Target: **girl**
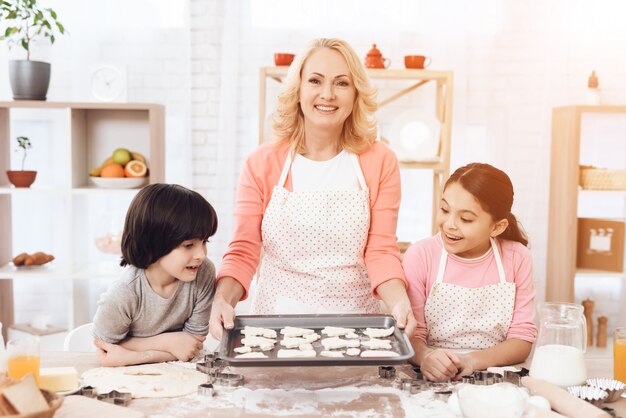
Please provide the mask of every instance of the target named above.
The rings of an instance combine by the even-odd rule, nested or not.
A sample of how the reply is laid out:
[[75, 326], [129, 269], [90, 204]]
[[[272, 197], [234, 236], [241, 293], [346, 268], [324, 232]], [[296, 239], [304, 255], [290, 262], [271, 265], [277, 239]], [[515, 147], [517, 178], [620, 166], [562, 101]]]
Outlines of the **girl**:
[[528, 241], [511, 211], [514, 193], [510, 179], [504, 172], [488, 164], [474, 163], [457, 169], [445, 184], [437, 219], [440, 232], [411, 246], [405, 255], [403, 266], [410, 284], [409, 295], [413, 311], [418, 323], [413, 342], [416, 353], [414, 360], [428, 379], [438, 381], [461, 377], [491, 366], [509, 365], [524, 361], [529, 354], [537, 332], [534, 322], [534, 295], [531, 254], [527, 247]]
[[187, 361], [195, 356], [202, 347], [207, 334], [211, 304], [214, 292], [215, 267], [206, 257], [207, 252], [206, 245], [208, 238], [215, 234], [217, 227], [217, 216], [212, 206], [198, 193], [178, 185], [160, 184], [151, 184], [142, 189], [132, 201], [127, 214], [122, 239], [122, 255], [121, 266], [127, 266], [122, 275], [100, 298], [94, 321], [94, 332], [98, 358], [101, 366], [116, 366], [177, 360]]

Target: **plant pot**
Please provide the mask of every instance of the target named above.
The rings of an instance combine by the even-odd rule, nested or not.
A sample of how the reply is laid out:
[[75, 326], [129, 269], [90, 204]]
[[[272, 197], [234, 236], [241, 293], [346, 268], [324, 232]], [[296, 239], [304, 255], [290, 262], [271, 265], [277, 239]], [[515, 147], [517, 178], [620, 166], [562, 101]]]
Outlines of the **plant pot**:
[[7, 176], [10, 182], [16, 187], [21, 188], [25, 188], [30, 187], [35, 180], [38, 171], [7, 171]]
[[51, 67], [49, 63], [29, 60], [13, 60], [9, 62], [9, 72], [10, 82], [13, 93], [14, 100], [46, 100], [47, 93], [50, 79]]

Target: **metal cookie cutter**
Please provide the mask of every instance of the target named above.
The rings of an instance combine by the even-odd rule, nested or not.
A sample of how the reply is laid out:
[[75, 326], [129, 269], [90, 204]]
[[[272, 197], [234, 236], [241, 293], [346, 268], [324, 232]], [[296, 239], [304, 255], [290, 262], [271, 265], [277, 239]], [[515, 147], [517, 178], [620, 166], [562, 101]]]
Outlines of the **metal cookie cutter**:
[[423, 388], [424, 382], [416, 379], [406, 378], [398, 378], [393, 382], [393, 386], [397, 389], [408, 392], [414, 394], [420, 392]]
[[132, 394], [129, 392], [120, 392], [116, 390], [106, 393], [98, 394], [96, 399], [106, 402], [121, 406], [127, 406], [132, 399]]
[[243, 385], [244, 381], [244, 376], [240, 374], [226, 373], [218, 373], [216, 376], [216, 381], [219, 385], [227, 387], [237, 387]]
[[378, 370], [379, 372], [379, 376], [382, 378], [391, 379], [389, 378], [394, 378], [396, 374], [396, 370], [395, 367], [391, 366], [379, 366]]
[[83, 386], [76, 394], [91, 398], [95, 398], [97, 397], [97, 393], [95, 387], [91, 386]]
[[198, 395], [204, 396], [211, 397], [216, 395], [213, 384], [209, 383], [204, 383], [206, 384], [202, 384], [198, 385], [198, 392], [197, 390]]
[[474, 384], [479, 385], [490, 385], [502, 382], [502, 376], [496, 373], [489, 372], [485, 371], [476, 371], [474, 374]]

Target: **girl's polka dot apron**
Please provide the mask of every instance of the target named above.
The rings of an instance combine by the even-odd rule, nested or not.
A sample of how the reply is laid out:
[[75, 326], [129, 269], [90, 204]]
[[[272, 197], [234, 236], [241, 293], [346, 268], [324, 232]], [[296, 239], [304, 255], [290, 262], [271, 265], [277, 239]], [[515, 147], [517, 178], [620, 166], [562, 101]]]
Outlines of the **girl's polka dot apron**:
[[262, 222], [262, 235], [264, 254], [255, 297], [252, 303], [251, 314], [318, 313], [379, 313], [379, 302], [371, 295], [371, 285], [364, 262], [364, 250], [367, 242], [370, 222], [369, 192], [356, 155], [350, 153], [361, 190], [337, 190], [292, 192], [283, 188], [292, 162], [291, 153], [285, 162], [279, 182], [274, 188]]
[[443, 283], [443, 280], [448, 254], [444, 247], [442, 251], [437, 278], [430, 291], [425, 307], [425, 318], [428, 331], [428, 346], [455, 349], [483, 349], [491, 347], [505, 340], [513, 316], [515, 297], [515, 283], [510, 283], [506, 281], [499, 250], [494, 239], [490, 238], [500, 280], [498, 284], [489, 285], [478, 288], [468, 288], [453, 284]]

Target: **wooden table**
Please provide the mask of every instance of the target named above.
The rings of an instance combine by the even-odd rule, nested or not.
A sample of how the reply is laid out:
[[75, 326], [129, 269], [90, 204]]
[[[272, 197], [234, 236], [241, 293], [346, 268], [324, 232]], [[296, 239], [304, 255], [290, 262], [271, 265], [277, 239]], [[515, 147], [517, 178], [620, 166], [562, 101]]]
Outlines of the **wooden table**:
[[[399, 418], [410, 416], [406, 410], [411, 408], [411, 397], [392, 388], [392, 380], [378, 377], [378, 368], [374, 366], [359, 367], [355, 367], [231, 368], [230, 372], [243, 374], [245, 378], [244, 390], [216, 387], [217, 396], [208, 399], [198, 396], [157, 399], [134, 399], [128, 407], [143, 412], [146, 416], [201, 417], [274, 417], [278, 415], [304, 417], [334, 416], [341, 417], [370, 416]], [[93, 353], [43, 352], [42, 357], [42, 367], [52, 367], [75, 366], [79, 373], [98, 366]], [[612, 361], [608, 359], [587, 359], [589, 377], [612, 377]], [[615, 409], [619, 416], [626, 418], [626, 399], [621, 399], [617, 402], [606, 405]], [[410, 366], [397, 367], [397, 375], [413, 376]]]

